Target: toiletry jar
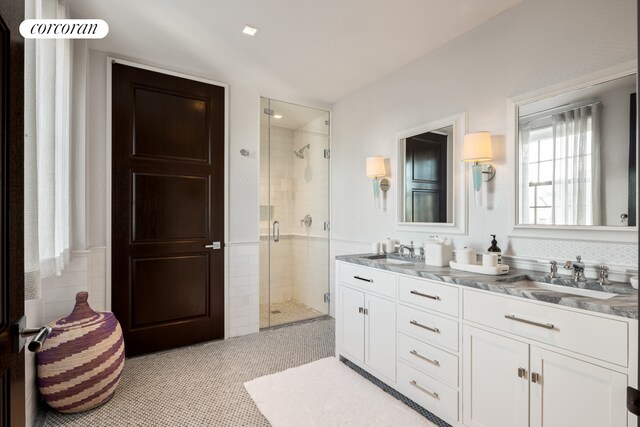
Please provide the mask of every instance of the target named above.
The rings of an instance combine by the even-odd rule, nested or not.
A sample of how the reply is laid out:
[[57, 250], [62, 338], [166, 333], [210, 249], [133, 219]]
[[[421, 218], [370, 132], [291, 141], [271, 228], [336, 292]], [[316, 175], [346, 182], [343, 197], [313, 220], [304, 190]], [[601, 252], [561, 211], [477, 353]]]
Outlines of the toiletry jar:
[[470, 248], [464, 247], [464, 248], [453, 251], [455, 255], [455, 259], [456, 263], [461, 264], [471, 264], [476, 265], [476, 251]]
[[424, 243], [424, 251], [425, 263], [426, 265], [442, 267], [448, 266], [450, 261], [452, 260], [452, 250], [451, 246], [443, 242], [428, 241]]

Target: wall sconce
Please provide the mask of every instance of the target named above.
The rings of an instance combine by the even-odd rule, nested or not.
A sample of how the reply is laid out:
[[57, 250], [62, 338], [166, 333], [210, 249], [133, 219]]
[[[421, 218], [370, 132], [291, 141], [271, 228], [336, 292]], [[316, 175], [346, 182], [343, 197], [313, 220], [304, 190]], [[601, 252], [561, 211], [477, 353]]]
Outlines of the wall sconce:
[[496, 172], [494, 167], [490, 164], [486, 165], [486, 169], [479, 162], [486, 162], [492, 160], [492, 150], [490, 133], [486, 131], [465, 134], [464, 137], [462, 152], [462, 162], [473, 162], [472, 170], [474, 189], [477, 193], [480, 190], [482, 181], [487, 182], [494, 178]]
[[380, 183], [378, 180], [378, 178], [385, 176], [386, 172], [384, 158], [379, 156], [372, 157], [368, 157], [366, 160], [366, 176], [373, 179], [374, 206], [379, 209], [380, 203], [379, 204], [380, 199]]

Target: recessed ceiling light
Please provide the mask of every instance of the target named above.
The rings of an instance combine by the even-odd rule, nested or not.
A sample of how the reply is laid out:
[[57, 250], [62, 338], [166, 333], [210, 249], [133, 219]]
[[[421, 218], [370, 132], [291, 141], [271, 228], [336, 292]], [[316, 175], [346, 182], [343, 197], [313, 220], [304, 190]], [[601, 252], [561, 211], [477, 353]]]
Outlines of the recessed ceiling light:
[[274, 119], [281, 119], [283, 116], [279, 114], [274, 114]]
[[259, 30], [260, 29], [247, 25], [246, 24], [243, 30], [243, 33], [250, 36], [255, 36]]

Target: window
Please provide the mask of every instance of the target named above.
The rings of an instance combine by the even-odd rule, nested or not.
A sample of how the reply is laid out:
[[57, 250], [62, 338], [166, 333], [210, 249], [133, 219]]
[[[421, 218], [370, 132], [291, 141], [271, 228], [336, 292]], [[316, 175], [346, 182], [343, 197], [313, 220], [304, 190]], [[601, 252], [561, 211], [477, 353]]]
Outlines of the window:
[[572, 110], [526, 123], [521, 123], [521, 137], [522, 145], [521, 158], [522, 172], [521, 205], [524, 209], [521, 214], [523, 223], [541, 225], [595, 225], [593, 195], [596, 190], [592, 179], [594, 163], [592, 156], [594, 150], [593, 129], [593, 117], [588, 106], [581, 109]]

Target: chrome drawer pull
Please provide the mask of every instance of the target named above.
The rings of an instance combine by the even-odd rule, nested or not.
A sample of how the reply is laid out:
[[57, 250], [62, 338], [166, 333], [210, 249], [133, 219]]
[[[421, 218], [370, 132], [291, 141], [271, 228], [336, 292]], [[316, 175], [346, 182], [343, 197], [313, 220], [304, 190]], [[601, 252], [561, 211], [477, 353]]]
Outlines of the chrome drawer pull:
[[410, 293], [416, 295], [423, 297], [424, 297], [435, 300], [440, 300], [440, 297], [422, 293], [415, 290], [411, 290]]
[[424, 325], [421, 324], [414, 320], [412, 320], [409, 322], [413, 325], [417, 326], [435, 333], [440, 333], [440, 330], [437, 328], [432, 328], [428, 326]]
[[437, 392], [433, 392], [429, 390], [426, 389], [418, 384], [417, 383], [415, 380], [411, 380], [409, 383], [416, 388], [434, 398], [439, 400], [439, 395]]
[[361, 277], [356, 275], [357, 276], [353, 276], [354, 278], [355, 279], [368, 282], [373, 283], [373, 279], [369, 279]]
[[420, 355], [417, 351], [413, 350], [411, 350], [410, 353], [411, 354], [423, 360], [436, 366], [440, 366], [440, 365], [439, 361], [430, 359], [424, 356]]
[[505, 315], [505, 318], [519, 322], [548, 329], [554, 329], [554, 324], [546, 323], [541, 323], [517, 317], [514, 315]]

